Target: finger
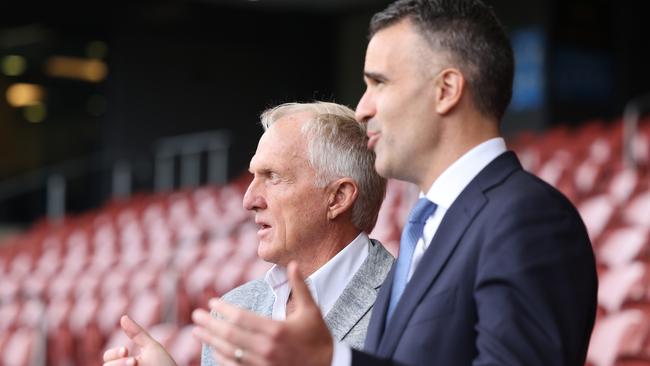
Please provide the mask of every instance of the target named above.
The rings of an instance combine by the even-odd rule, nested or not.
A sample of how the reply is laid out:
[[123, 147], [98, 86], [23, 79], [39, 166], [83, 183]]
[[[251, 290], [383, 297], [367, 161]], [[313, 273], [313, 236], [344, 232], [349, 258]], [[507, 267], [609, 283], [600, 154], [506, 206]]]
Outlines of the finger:
[[[215, 364], [222, 366], [230, 366], [253, 365], [268, 365], [268, 362], [266, 362], [260, 357], [253, 352], [244, 350], [242, 349], [244, 353], [239, 361], [235, 360], [235, 348], [231, 346], [227, 346], [224, 348], [218, 347], [210, 348], [210, 353], [214, 359], [217, 363]], [[200, 330], [200, 328], [195, 328], [197, 332], [201, 332], [206, 330]], [[228, 352], [223, 350], [228, 349]], [[204, 337], [201, 334], [200, 337]]]
[[202, 309], [196, 309], [192, 314], [192, 319], [196, 325], [204, 329], [209, 333], [211, 337], [215, 338], [233, 345], [233, 347], [240, 346], [244, 346], [251, 341], [253, 334], [234, 323], [228, 320], [219, 318], [212, 317], [209, 313]]
[[[291, 261], [288, 266], [287, 269], [291, 290], [293, 298], [296, 303], [296, 310], [305, 309], [309, 309], [309, 308], [318, 310], [318, 306], [316, 304], [308, 287], [299, 271], [297, 262]], [[300, 313], [297, 310], [294, 314]]]
[[208, 307], [210, 308], [211, 312], [212, 316], [213, 315], [217, 314], [217, 312], [215, 308], [214, 309], [214, 304], [216, 304], [216, 302], [221, 301], [221, 298], [217, 297], [212, 297], [214, 298], [210, 298], [208, 302]]
[[123, 315], [120, 320], [120, 324], [122, 328], [128, 337], [133, 340], [135, 344], [143, 348], [150, 345], [157, 343], [143, 328], [129, 317], [127, 315]]
[[104, 363], [103, 366], [137, 366], [137, 362], [135, 358], [130, 357], [128, 358], [123, 358], [107, 362]]
[[103, 361], [106, 362], [125, 357], [128, 355], [128, 351], [126, 347], [117, 347], [106, 350], [103, 356]]
[[219, 353], [213, 349], [212, 353], [217, 365], [224, 366], [239, 366], [245, 363], [244, 362], [243, 360], [239, 363], [238, 363], [232, 359], [227, 358], [223, 356]]
[[245, 330], [256, 333], [264, 333], [276, 326], [276, 322], [272, 320], [249, 311], [245, 310], [221, 300], [213, 299], [209, 302], [211, 308], [224, 317], [227, 322], [235, 325], [243, 330]]
[[[269, 344], [267, 337], [263, 335], [248, 332], [225, 320], [212, 317], [205, 311], [198, 309], [193, 314], [193, 318], [197, 325], [192, 331], [193, 335], [201, 342], [210, 346], [213, 352], [219, 355], [219, 359], [228, 360], [228, 362], [219, 362], [218, 365], [225, 365], [231, 363], [236, 364], [259, 365], [265, 364], [260, 355]], [[245, 362], [235, 362], [235, 352], [238, 347], [244, 351], [244, 358]], [[210, 324], [210, 328], [202, 326], [203, 321], [208, 321]]]
[[192, 335], [200, 341], [200, 342], [209, 346], [220, 354], [234, 354], [235, 346], [232, 345], [205, 328], [201, 326], [195, 326], [192, 330]]

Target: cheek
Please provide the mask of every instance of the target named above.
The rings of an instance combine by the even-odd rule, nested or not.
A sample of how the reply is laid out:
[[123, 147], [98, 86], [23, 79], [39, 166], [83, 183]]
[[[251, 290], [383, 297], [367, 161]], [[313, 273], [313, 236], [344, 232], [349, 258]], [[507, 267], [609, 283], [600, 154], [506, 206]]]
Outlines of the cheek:
[[285, 217], [287, 227], [291, 227], [299, 230], [306, 227], [312, 227], [318, 224], [322, 224], [324, 218], [326, 214], [327, 204], [327, 198], [322, 195], [322, 193], [311, 190], [313, 191], [308, 191], [301, 195], [295, 195], [292, 203], [287, 206], [291, 213]]

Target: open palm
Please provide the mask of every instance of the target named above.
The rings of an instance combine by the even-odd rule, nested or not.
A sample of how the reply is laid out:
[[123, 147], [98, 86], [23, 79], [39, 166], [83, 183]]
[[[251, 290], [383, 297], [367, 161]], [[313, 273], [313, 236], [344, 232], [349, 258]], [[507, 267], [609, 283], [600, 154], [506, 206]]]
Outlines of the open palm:
[[103, 358], [104, 363], [103, 366], [176, 366], [175, 362], [163, 346], [154, 339], [138, 324], [126, 315], [120, 318], [120, 325], [127, 336], [138, 346], [140, 353], [130, 356], [127, 347], [120, 347], [112, 348], [106, 351]]

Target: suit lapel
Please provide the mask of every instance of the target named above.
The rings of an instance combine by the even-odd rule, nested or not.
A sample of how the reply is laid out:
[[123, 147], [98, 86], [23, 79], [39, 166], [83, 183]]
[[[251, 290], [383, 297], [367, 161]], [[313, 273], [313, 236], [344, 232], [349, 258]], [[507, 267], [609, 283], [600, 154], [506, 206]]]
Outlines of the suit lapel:
[[275, 296], [271, 288], [267, 285], [268, 292], [263, 296], [262, 301], [258, 304], [257, 308], [253, 310], [253, 311], [270, 318], [272, 317], [273, 305], [275, 300]]
[[393, 261], [393, 257], [382, 247], [380, 243], [373, 241], [370, 246], [369, 255], [342, 293], [326, 316], [325, 321], [331, 331], [334, 338], [340, 341], [349, 333], [365, 314], [371, 310], [375, 301], [378, 291]]
[[367, 332], [366, 339], [364, 345], [364, 350], [370, 353], [376, 353], [383, 335], [385, 327], [385, 320], [389, 302], [395, 269], [395, 265], [393, 264], [389, 273], [388, 274], [384, 283], [380, 289], [376, 299]]
[[508, 152], [501, 155], [486, 167], [465, 189], [448, 210], [413, 275], [413, 281], [409, 281], [388, 325], [390, 331], [385, 333], [380, 342], [377, 354], [382, 357], [388, 357], [393, 354], [406, 327], [417, 306], [438, 277], [459, 243], [463, 235], [487, 201], [483, 192], [502, 181], [516, 169], [521, 167], [513, 153]]

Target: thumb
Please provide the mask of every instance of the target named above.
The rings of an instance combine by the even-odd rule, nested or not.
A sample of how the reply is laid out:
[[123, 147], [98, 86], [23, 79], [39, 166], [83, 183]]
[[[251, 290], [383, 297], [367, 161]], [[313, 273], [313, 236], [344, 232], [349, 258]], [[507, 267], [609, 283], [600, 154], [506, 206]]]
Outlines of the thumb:
[[310, 308], [318, 310], [318, 308], [304, 279], [299, 271], [297, 262], [291, 261], [287, 267], [289, 282], [293, 299], [295, 302], [297, 309], [308, 309]]
[[120, 324], [122, 328], [128, 337], [133, 340], [136, 345], [142, 348], [158, 343], [138, 324], [134, 321], [127, 315], [123, 315], [120, 320]]

